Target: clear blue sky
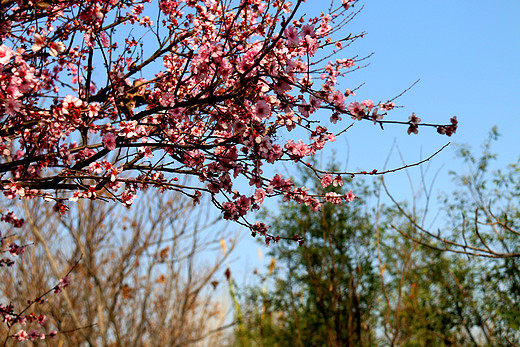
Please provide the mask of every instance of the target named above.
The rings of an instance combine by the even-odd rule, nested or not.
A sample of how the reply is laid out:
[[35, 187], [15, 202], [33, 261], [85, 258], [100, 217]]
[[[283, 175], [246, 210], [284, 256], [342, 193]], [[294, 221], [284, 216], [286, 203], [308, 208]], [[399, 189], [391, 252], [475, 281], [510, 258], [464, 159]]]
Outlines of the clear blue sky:
[[[342, 85], [350, 88], [366, 83], [357, 93], [357, 101], [370, 98], [376, 101], [394, 97], [420, 78], [420, 83], [399, 99], [398, 104], [406, 107], [391, 113], [394, 119], [407, 120], [412, 111], [428, 123], [446, 123], [453, 114], [459, 118], [459, 129], [453, 137], [439, 136], [434, 129], [420, 129], [419, 135], [407, 135], [405, 126], [388, 126], [382, 131], [368, 122], [357, 124], [347, 136], [337, 141], [334, 148], [339, 149], [337, 159], [342, 163], [348, 162], [348, 169], [381, 169], [394, 141], [398, 143], [406, 162], [410, 163], [430, 155], [449, 141], [470, 144], [477, 150], [493, 125], [497, 125], [502, 137], [495, 148], [500, 154], [500, 163], [504, 165], [518, 159], [520, 143], [520, 113], [517, 107], [520, 96], [520, 1], [516, 0], [490, 2], [481, 0], [433, 1], [404, 0], [400, 1], [360, 1], [355, 8], [364, 7], [362, 13], [344, 29], [346, 34], [366, 31], [367, 35], [345, 51], [345, 57], [375, 53], [369, 60], [370, 66], [347, 76]], [[434, 192], [451, 189], [447, 170], [463, 170], [463, 163], [454, 160], [453, 146], [434, 158], [431, 164], [432, 172], [442, 167]], [[242, 259], [234, 269], [239, 281], [257, 265], [257, 245], [247, 237], [236, 255]], [[386, 177], [393, 192], [403, 199], [409, 197], [409, 185], [404, 171]], [[327, 1], [308, 0], [304, 12], [312, 16], [326, 10]], [[394, 155], [389, 167], [399, 166], [400, 160]], [[411, 170], [411, 175], [418, 182], [418, 170]], [[251, 264], [247, 270], [243, 264]]]
[[[496, 124], [504, 135], [503, 140], [509, 145], [502, 147], [503, 154], [512, 160], [517, 158], [514, 145], [520, 129], [515, 101], [520, 101], [520, 69], [518, 62], [520, 55], [520, 1], [413, 1], [368, 1], [359, 3], [365, 9], [351, 26], [352, 30], [365, 30], [368, 34], [364, 39], [357, 42], [352, 49], [362, 54], [374, 52], [369, 67], [355, 75], [358, 82], [367, 82], [359, 92], [359, 96], [385, 99], [398, 93], [418, 78], [422, 81], [398, 101], [407, 107], [401, 111], [404, 119], [413, 110], [425, 121], [442, 122], [456, 114], [461, 125], [453, 141], [479, 144], [492, 126]], [[426, 136], [426, 128], [417, 136], [409, 138], [400, 134], [400, 130], [388, 127], [388, 137], [396, 137], [412, 158], [418, 146], [428, 150], [433, 150], [447, 138]]]

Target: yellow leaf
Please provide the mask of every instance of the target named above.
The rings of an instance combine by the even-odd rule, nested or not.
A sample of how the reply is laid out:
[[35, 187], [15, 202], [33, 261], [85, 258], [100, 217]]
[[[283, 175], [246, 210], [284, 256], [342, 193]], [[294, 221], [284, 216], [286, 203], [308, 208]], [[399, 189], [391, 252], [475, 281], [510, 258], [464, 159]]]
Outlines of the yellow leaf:
[[223, 255], [226, 255], [227, 251], [227, 248], [225, 240], [222, 238], [220, 241], [221, 246]]
[[275, 268], [276, 260], [275, 258], [271, 258], [271, 259], [268, 271], [268, 275], [271, 275], [273, 272]]

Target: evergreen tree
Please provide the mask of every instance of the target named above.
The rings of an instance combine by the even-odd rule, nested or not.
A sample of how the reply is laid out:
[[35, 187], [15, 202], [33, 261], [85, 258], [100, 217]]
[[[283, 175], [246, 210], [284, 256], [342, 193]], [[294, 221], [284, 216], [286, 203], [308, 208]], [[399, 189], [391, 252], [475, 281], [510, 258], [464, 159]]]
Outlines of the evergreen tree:
[[[375, 237], [375, 224], [365, 201], [358, 198], [352, 203], [338, 205], [324, 204], [319, 212], [312, 211], [310, 206], [281, 203], [278, 215], [272, 217], [271, 224], [275, 234], [299, 235], [305, 238], [305, 243], [299, 247], [286, 243], [280, 243], [269, 248], [269, 254], [280, 265], [275, 267], [273, 261], [267, 281], [274, 281], [272, 290], [268, 291], [258, 288], [251, 290], [247, 297], [250, 321], [249, 337], [241, 337], [242, 345], [250, 344], [252, 340], [263, 346], [285, 346], [296, 343], [303, 346], [366, 346], [374, 344], [377, 315], [375, 314], [380, 288]], [[300, 180], [307, 186], [312, 185], [323, 194], [332, 192], [344, 195], [344, 187], [331, 185], [326, 188], [308, 171], [302, 171]], [[358, 180], [346, 182], [346, 187], [356, 183], [355, 192], [363, 192], [362, 196], [369, 196], [369, 189]]]
[[270, 220], [274, 234], [302, 236], [306, 242], [300, 247], [283, 242], [268, 248], [272, 261], [261, 286], [249, 288], [242, 294], [243, 314], [242, 328], [236, 336], [240, 345], [281, 346], [296, 344], [302, 346], [362, 346], [379, 345], [402, 346], [478, 346], [514, 345], [519, 343], [520, 271], [518, 264], [519, 227], [520, 163], [512, 164], [501, 170], [490, 169], [496, 156], [489, 148], [497, 135], [495, 129], [478, 157], [463, 147], [458, 154], [469, 167], [468, 174], [452, 173], [458, 187], [441, 201], [446, 224], [436, 232], [427, 231], [421, 223], [424, 211], [409, 207], [409, 203], [396, 202], [394, 206], [373, 208], [370, 199], [375, 197], [376, 190], [358, 180], [345, 182], [345, 186], [322, 186], [322, 182], [310, 171], [300, 172], [300, 184], [313, 188], [321, 194], [334, 193], [344, 195], [349, 188], [364, 197], [343, 205], [323, 204], [319, 212], [312, 212], [312, 206], [284, 202], [279, 205], [278, 213], [264, 216]]

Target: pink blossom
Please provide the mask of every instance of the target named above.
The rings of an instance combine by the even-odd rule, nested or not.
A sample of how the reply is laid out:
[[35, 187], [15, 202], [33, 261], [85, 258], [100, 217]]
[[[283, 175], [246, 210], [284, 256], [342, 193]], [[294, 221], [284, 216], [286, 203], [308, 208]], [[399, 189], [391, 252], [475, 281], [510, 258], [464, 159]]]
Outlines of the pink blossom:
[[315, 30], [313, 25], [307, 24], [308, 25], [304, 25], [301, 30], [301, 33], [303, 37], [308, 36], [312, 38], [316, 37], [315, 36]]
[[368, 110], [371, 110], [374, 106], [374, 102], [371, 100], [365, 100], [361, 103], [363, 103], [363, 105], [365, 105]]
[[375, 125], [377, 122], [378, 121], [383, 119], [383, 115], [378, 113], [378, 108], [375, 108], [372, 112], [370, 116], [370, 117], [373, 121]]
[[[63, 288], [67, 287], [70, 283], [70, 281], [68, 277], [66, 276], [62, 278], [61, 278], [58, 285], [54, 287], [54, 293], [57, 294], [61, 292]], [[95, 190], [95, 187], [94, 188]]]
[[[97, 117], [99, 112], [101, 109], [101, 107], [99, 103], [97, 102], [95, 102], [88, 105], [89, 112], [88, 113], [88, 114], [90, 118]], [[91, 86], [92, 88], [92, 85]], [[94, 88], [95, 90], [95, 87]]]
[[26, 331], [24, 330], [19, 330], [14, 336], [14, 338], [18, 341], [24, 341], [28, 339], [28, 335]]
[[[17, 99], [23, 96], [23, 93], [22, 93], [19, 85], [16, 85], [12, 84], [14, 85], [9, 85], [7, 88], [7, 92], [10, 97], [16, 99]], [[23, 81], [19, 81], [20, 85], [22, 82]]]
[[109, 41], [105, 32], [106, 31], [102, 31], [99, 33], [99, 37], [101, 44], [104, 48], [108, 48], [109, 46]]
[[304, 39], [305, 41], [305, 53], [312, 57], [315, 54], [319, 47], [317, 40], [308, 35], [306, 35]]
[[253, 226], [254, 232], [256, 232], [263, 236], [265, 236], [269, 228], [269, 226], [268, 226], [263, 223], [256, 221]]
[[[19, 184], [13, 182], [5, 186], [9, 189], [8, 190], [4, 190], [4, 194], [8, 199], [12, 199], [17, 196], [22, 197], [26, 196], [25, 195], [25, 188], [23, 187]], [[8, 216], [12, 215], [14, 216], [13, 212], [10, 212], [5, 215]], [[5, 218], [5, 217], [6, 216], [2, 217]]]
[[37, 317], [39, 318], [37, 319], [39, 324], [42, 325], [44, 325], [46, 323], [47, 319], [47, 317], [45, 315], [41, 314]]
[[239, 211], [240, 215], [245, 215], [248, 211], [251, 206], [251, 199], [245, 196], [240, 196], [240, 197], [236, 203], [236, 205]]
[[421, 121], [422, 120], [418, 117], [417, 117], [415, 113], [412, 113], [412, 116], [409, 117], [409, 122], [412, 124], [416, 125], [420, 123]]
[[329, 192], [325, 194], [325, 201], [337, 205], [341, 204], [342, 200], [342, 196], [340, 194], [333, 192]]
[[344, 95], [341, 91], [337, 90], [328, 96], [328, 101], [332, 103], [337, 107], [340, 108], [344, 108], [345, 104], [344, 105], [345, 100], [345, 96]]
[[458, 125], [458, 121], [456, 116], [455, 116], [450, 119], [451, 125], [450, 125], [446, 127], [438, 127], [440, 128], [444, 128], [445, 129], [443, 131], [439, 131], [439, 128], [438, 130], [438, 132], [442, 134], [443, 133], [450, 137], [451, 136], [456, 132]]
[[[353, 60], [354, 59], [343, 59], [342, 62], [343, 67], [348, 69], [356, 65], [355, 64]], [[355, 93], [352, 93], [350, 89], [347, 89], [345, 93], [346, 96], [352, 95]]]
[[348, 10], [351, 5], [351, 3], [354, 1], [350, 0], [342, 0], [342, 4], [344, 8], [344, 9]]
[[312, 108], [315, 110], [319, 108], [321, 104], [321, 100], [313, 95], [311, 95], [309, 99], [309, 102]]
[[53, 57], [57, 57], [59, 53], [60, 53], [64, 52], [66, 48], [64, 44], [61, 42], [51, 42], [49, 45], [49, 54]]
[[310, 148], [300, 139], [298, 143], [296, 143], [292, 140], [290, 140], [286, 143], [285, 148], [291, 152], [294, 155], [298, 157], [302, 157], [307, 156], [310, 152]]
[[[39, 332], [33, 329], [31, 329], [29, 333], [29, 338], [32, 342], [33, 341], [40, 338], [40, 336], [41, 336]], [[42, 339], [46, 338], [44, 334]]]
[[256, 45], [255, 45], [246, 52], [243, 56], [239, 63], [238, 70], [243, 73], [251, 68], [260, 50], [260, 46]]
[[331, 30], [333, 28], [329, 25], [324, 23], [322, 23], [316, 31], [316, 33], [319, 37], [323, 37], [327, 35]]
[[2, 44], [1, 46], [0, 44], [0, 64], [4, 65], [8, 64], [10, 60], [14, 53], [13, 52], [11, 48], [6, 46]]
[[456, 116], [452, 116], [454, 117], [450, 118], [450, 122], [453, 126], [457, 126], [458, 125], [458, 121]]
[[66, 276], [60, 279], [60, 285], [62, 288], [67, 287], [70, 283], [70, 279]]
[[227, 80], [232, 73], [233, 71], [233, 66], [227, 58], [217, 58], [216, 61], [219, 67], [216, 73], [224, 79]]
[[416, 134], [418, 134], [418, 125], [421, 121], [422, 120], [418, 117], [417, 117], [415, 113], [412, 113], [412, 116], [409, 117], [409, 121], [410, 125], [407, 131], [407, 134], [410, 135], [411, 133]]
[[[41, 197], [54, 201], [57, 212], [65, 212], [64, 200], [98, 199], [102, 187], [114, 194], [106, 197], [130, 206], [140, 190], [153, 187], [159, 191], [176, 190], [190, 196], [195, 204], [200, 203], [203, 190], [226, 197], [227, 201], [217, 205], [227, 219], [236, 220], [260, 206], [268, 196], [280, 195], [317, 210], [325, 200], [334, 203], [354, 198], [330, 194], [324, 200], [322, 187], [311, 193], [278, 174], [272, 179], [261, 171], [266, 166], [290, 161], [305, 165], [302, 159], [316, 154], [336, 137], [322, 125], [329, 119], [333, 124], [346, 115], [379, 122], [383, 116], [378, 114], [395, 106], [391, 100], [376, 107], [371, 100], [350, 103], [353, 92], [340, 86], [341, 79], [354, 65], [354, 59], [338, 58], [334, 53], [349, 42], [341, 33], [353, 14], [345, 10], [356, 1], [343, 0], [336, 6], [312, 18], [293, 13], [295, 1], [276, 1], [160, 0], [155, 3], [164, 14], [159, 25], [171, 30], [140, 30], [151, 24], [144, 1], [89, 1], [72, 9], [62, 6], [69, 2], [46, 0], [53, 6], [47, 11], [25, 6], [30, 1], [6, 0], [22, 10], [9, 10], [5, 21], [0, 23], [0, 109], [4, 127], [0, 153], [5, 162], [3, 192], [8, 199]], [[325, 188], [344, 184], [340, 175], [324, 173], [320, 183]], [[17, 227], [23, 226], [23, 220], [6, 211], [0, 214], [0, 219]], [[457, 120], [453, 118], [451, 124], [439, 126], [438, 131], [450, 136], [457, 130]], [[199, 178], [201, 191], [181, 183], [183, 176]], [[409, 133], [417, 133], [418, 118], [410, 118]], [[161, 45], [141, 47], [140, 43], [154, 39]], [[89, 50], [98, 45], [91, 65]], [[241, 185], [249, 182], [255, 193]], [[59, 291], [67, 284], [61, 283], [54, 289]], [[143, 33], [135, 37], [124, 32]], [[116, 39], [124, 40], [118, 49]], [[314, 116], [321, 107], [324, 114]], [[148, 67], [135, 70], [142, 63]], [[10, 251], [21, 251], [13, 246]]]
[[24, 326], [28, 326], [27, 325], [28, 320], [26, 315], [21, 315], [19, 319], [19, 321], [20, 325]]
[[141, 4], [136, 5], [132, 10], [131, 9], [132, 14], [136, 15], [136, 16], [141, 14], [143, 12], [144, 8], [145, 7]]
[[79, 191], [75, 191], [73, 194], [73, 196], [69, 198], [69, 201], [76, 202], [78, 201], [80, 196], [81, 196], [81, 192]]
[[300, 38], [298, 37], [298, 33], [297, 29], [293, 26], [289, 26], [288, 28], [284, 30], [284, 34], [285, 34], [287, 38], [287, 42], [290, 47], [294, 47], [299, 45], [300, 43]]
[[175, 119], [179, 120], [183, 120], [187, 119], [187, 118], [185, 114], [185, 108], [181, 108], [183, 107], [179, 108], [170, 109], [168, 113]]
[[223, 211], [223, 215], [224, 219], [229, 220], [237, 220], [239, 217], [238, 210], [236, 204], [233, 202], [227, 202], [223, 204], [222, 203]]
[[[126, 207], [130, 207], [133, 203], [134, 199], [136, 198], [135, 189], [131, 188], [131, 189], [126, 190], [121, 194], [120, 198], [123, 203]], [[195, 200], [194, 198], [194, 202], [195, 204]]]
[[313, 85], [314, 83], [312, 74], [308, 73], [307, 70], [306, 65], [304, 65], [301, 69], [306, 72], [303, 75], [303, 77], [299, 79], [300, 83], [303, 85], [309, 86], [309, 87]]
[[325, 14], [327, 15], [322, 15], [322, 25], [324, 25], [330, 23], [332, 19], [330, 14]]
[[37, 33], [35, 33], [34, 36], [35, 43], [32, 46], [32, 51], [35, 52], [36, 52], [42, 49], [45, 45], [45, 37], [44, 37]]
[[313, 213], [314, 212], [315, 212], [319, 211], [322, 205], [322, 204], [318, 199], [314, 199], [314, 201], [312, 201], [311, 205]]
[[205, 158], [205, 155], [200, 151], [196, 149], [189, 151], [186, 152], [184, 156], [185, 164], [191, 167], [196, 168], [200, 168], [204, 162]]
[[333, 182], [333, 186], [335, 187], [342, 186], [344, 182], [343, 181], [342, 177], [339, 175], [338, 175], [334, 178]]
[[262, 188], [260, 188], [255, 190], [254, 199], [255, 203], [258, 203], [263, 204], [265, 196], [266, 196], [266, 191]]
[[285, 180], [284, 180], [282, 175], [278, 174], [271, 179], [269, 185], [275, 188], [281, 187], [281, 186], [285, 185]]
[[[98, 3], [96, 3], [96, 5], [94, 9], [92, 11], [92, 19], [95, 20], [99, 20], [103, 19], [104, 15], [102, 11], [103, 9], [103, 7]], [[139, 9], [142, 8], [143, 5], [136, 5], [134, 9], [132, 9], [132, 13], [136, 14], [140, 14]]]
[[337, 112], [335, 112], [331, 115], [330, 120], [334, 125], [335, 123], [336, 125], [337, 121], [341, 121], [343, 119], [339, 116], [341, 115]]
[[381, 110], [386, 111], [391, 110], [395, 107], [395, 103], [389, 101], [386, 103], [381, 103], [380, 106]]
[[[14, 227], [19, 228], [23, 226], [24, 222], [25, 222], [23, 218], [19, 218], [11, 211], [6, 211], [6, 212], [0, 219], [2, 221], [12, 224]], [[21, 254], [19, 253], [23, 252], [23, 247], [18, 247], [17, 250], [21, 248], [20, 252], [14, 252], [17, 254]], [[8, 195], [6, 197], [10, 198]], [[15, 244], [12, 245], [16, 246]], [[3, 193], [6, 194], [6, 192]]]
[[303, 117], [309, 117], [310, 112], [311, 110], [311, 106], [309, 106], [305, 100], [302, 100], [301, 105], [298, 106], [298, 110]]
[[90, 48], [92, 48], [94, 47], [94, 43], [93, 43], [91, 34], [87, 33], [83, 33], [83, 40], [86, 46]]
[[254, 113], [258, 118], [263, 119], [267, 118], [269, 117], [271, 112], [271, 108], [269, 104], [264, 100], [259, 100], [256, 104], [253, 109]]
[[19, 246], [16, 244], [13, 243], [9, 244], [9, 253], [13, 256], [17, 256], [25, 252], [25, 247], [23, 246]]
[[330, 174], [325, 174], [321, 179], [321, 183], [323, 188], [325, 188], [332, 184], [333, 180], [332, 175]]
[[365, 110], [366, 106], [356, 101], [352, 102], [351, 102], [347, 109], [351, 115], [352, 119], [362, 120], [365, 115]]
[[103, 138], [103, 143], [106, 149], [107, 148], [109, 150], [114, 150], [116, 147], [116, 141], [117, 137], [115, 134], [111, 133], [107, 133]]
[[260, 177], [256, 175], [253, 175], [249, 181], [249, 185], [252, 186], [257, 186], [255, 187], [260, 188], [262, 185], [262, 181]]
[[352, 191], [350, 190], [342, 197], [348, 202], [353, 202], [356, 197]]
[[103, 167], [101, 163], [99, 162], [94, 162], [90, 164], [89, 165], [89, 171], [92, 173], [97, 174], [101, 174], [103, 171]]
[[83, 104], [82, 100], [76, 97], [69, 94], [70, 95], [65, 96], [64, 100], [63, 101], [63, 111], [64, 113], [68, 113], [68, 109], [75, 107], [78, 108], [82, 106]]
[[5, 113], [9, 115], [13, 115], [20, 111], [22, 104], [23, 103], [19, 100], [13, 99], [10, 98], [5, 101], [4, 107], [5, 109]]
[[415, 124], [410, 124], [409, 128], [407, 130], [407, 134], [409, 135], [413, 133], [414, 134], [418, 134], [418, 126]]

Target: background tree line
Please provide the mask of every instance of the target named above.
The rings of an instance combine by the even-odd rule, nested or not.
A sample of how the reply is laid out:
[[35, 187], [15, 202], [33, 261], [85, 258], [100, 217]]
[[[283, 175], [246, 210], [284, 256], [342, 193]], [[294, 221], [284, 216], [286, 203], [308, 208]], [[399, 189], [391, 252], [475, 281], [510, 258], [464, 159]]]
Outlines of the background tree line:
[[[179, 346], [221, 343], [230, 322], [227, 318], [227, 304], [221, 298], [227, 255], [234, 249], [236, 240], [227, 232], [215, 233], [216, 221], [206, 209], [211, 207], [209, 202], [197, 207], [203, 213], [195, 216], [193, 203], [179, 194], [169, 195], [148, 194], [138, 202], [137, 213], [129, 213], [120, 206], [89, 201], [80, 201], [66, 214], [62, 215], [48, 204], [37, 200], [24, 201], [26, 224], [21, 228], [4, 233], [6, 244], [18, 239], [26, 243], [25, 252], [16, 257], [14, 266], [3, 269], [0, 293], [2, 303], [9, 301], [17, 313], [27, 308], [27, 300], [39, 296], [69, 271], [70, 285], [58, 296], [47, 294], [44, 302], [33, 305], [22, 314], [28, 317], [32, 314], [46, 316], [44, 324], [30, 321], [21, 327], [30, 333], [57, 331], [57, 335], [51, 339], [27, 338], [26, 344], [57, 346]], [[0, 331], [7, 345], [21, 343], [12, 338], [19, 329], [3, 324]], [[222, 255], [219, 246], [223, 237], [227, 239], [227, 251]]]
[[[498, 135], [494, 128], [478, 156], [464, 146], [459, 146], [458, 157], [466, 164], [467, 172], [450, 172], [457, 189], [442, 194], [439, 215], [436, 225], [444, 225], [435, 231], [427, 229], [425, 215], [433, 198], [431, 187], [421, 184], [412, 200], [384, 205], [378, 202], [386, 187], [357, 179], [348, 182], [349, 188], [362, 193], [354, 203], [339, 206], [326, 203], [318, 213], [313, 213], [308, 206], [285, 203], [279, 205], [280, 213], [270, 217], [275, 233], [302, 234], [307, 241], [300, 248], [284, 243], [268, 248], [272, 258], [269, 269], [260, 275], [261, 283], [242, 291], [242, 320], [236, 330], [236, 344], [244, 346], [372, 346], [379, 345], [402, 346], [479, 346], [518, 345], [520, 341], [519, 327], [520, 271], [518, 262], [519, 222], [520, 167], [518, 162], [503, 168], [493, 169], [496, 156], [491, 150], [491, 145]], [[345, 193], [343, 187], [323, 187], [312, 171], [301, 171], [299, 177], [300, 184], [325, 192]], [[423, 208], [419, 208], [420, 193], [426, 202]], [[333, 161], [329, 169], [337, 169]]]

